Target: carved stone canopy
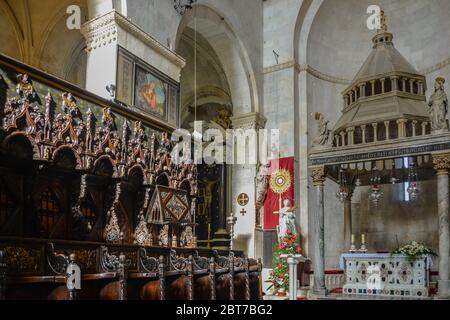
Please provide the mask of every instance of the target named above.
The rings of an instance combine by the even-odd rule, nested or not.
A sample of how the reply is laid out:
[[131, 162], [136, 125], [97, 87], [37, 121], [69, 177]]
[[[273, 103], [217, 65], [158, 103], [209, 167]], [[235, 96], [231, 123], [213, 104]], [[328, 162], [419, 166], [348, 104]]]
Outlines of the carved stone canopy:
[[393, 34], [388, 32], [386, 27], [386, 31], [382, 29], [372, 39], [373, 49], [348, 88], [343, 92], [344, 102], [343, 114], [336, 124], [334, 130], [335, 134], [350, 127], [354, 127], [387, 121], [396, 121], [400, 119], [407, 119], [423, 121], [429, 119], [428, 109], [425, 102], [426, 80], [406, 59], [395, 47], [393, 41]]

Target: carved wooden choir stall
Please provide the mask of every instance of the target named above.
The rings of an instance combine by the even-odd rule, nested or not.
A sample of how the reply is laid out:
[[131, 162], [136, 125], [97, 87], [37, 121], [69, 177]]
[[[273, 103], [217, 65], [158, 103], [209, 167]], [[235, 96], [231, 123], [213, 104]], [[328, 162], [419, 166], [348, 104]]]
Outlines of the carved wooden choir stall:
[[234, 251], [215, 251], [195, 248], [195, 201], [197, 194], [196, 167], [189, 164], [176, 164], [171, 157], [172, 142], [166, 132], [173, 129], [163, 123], [146, 117], [130, 108], [102, 98], [4, 56], [0, 57], [0, 299], [102, 299], [113, 300], [136, 299], [152, 300], [175, 299], [260, 299], [260, 263]]

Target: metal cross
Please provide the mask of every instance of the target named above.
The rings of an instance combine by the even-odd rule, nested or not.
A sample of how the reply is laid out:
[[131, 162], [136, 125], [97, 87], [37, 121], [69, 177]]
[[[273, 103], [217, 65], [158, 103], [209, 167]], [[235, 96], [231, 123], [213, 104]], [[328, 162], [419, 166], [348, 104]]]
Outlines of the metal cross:
[[247, 195], [245, 194], [241, 194], [239, 198], [238, 199], [240, 205], [244, 206], [248, 203], [249, 199]]

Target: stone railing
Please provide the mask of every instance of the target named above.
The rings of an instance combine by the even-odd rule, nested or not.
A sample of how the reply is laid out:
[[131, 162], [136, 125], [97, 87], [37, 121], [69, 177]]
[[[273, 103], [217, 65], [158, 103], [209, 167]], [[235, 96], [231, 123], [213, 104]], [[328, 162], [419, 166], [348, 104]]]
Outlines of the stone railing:
[[352, 127], [349, 127], [344, 130], [340, 131], [334, 133], [334, 147], [340, 148], [355, 145], [362, 145], [407, 138], [411, 138], [429, 135], [431, 132], [430, 124], [428, 121], [418, 120], [399, 119], [389, 121], [379, 122]]

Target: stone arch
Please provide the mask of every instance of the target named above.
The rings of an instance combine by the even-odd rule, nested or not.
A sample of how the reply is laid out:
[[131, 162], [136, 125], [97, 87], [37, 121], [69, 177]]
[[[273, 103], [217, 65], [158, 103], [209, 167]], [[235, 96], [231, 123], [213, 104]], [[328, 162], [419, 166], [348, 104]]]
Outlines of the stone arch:
[[[176, 40], [176, 48], [178, 48], [183, 33], [187, 27], [194, 28], [195, 18], [197, 18], [197, 32], [210, 42], [218, 55], [223, 67], [228, 81], [230, 85], [232, 99], [234, 108], [240, 108], [239, 113], [258, 112], [260, 108], [257, 84], [254, 70], [251, 63], [246, 49], [242, 42], [236, 34], [231, 24], [227, 19], [225, 15], [215, 8], [209, 5], [203, 4], [197, 5], [184, 15], [179, 25]], [[228, 53], [218, 47], [218, 43], [213, 43], [209, 40], [211, 35], [220, 36], [220, 45], [224, 48], [228, 50], [231, 55], [238, 56], [230, 62], [226, 56]], [[230, 65], [233, 61], [233, 66]]]

